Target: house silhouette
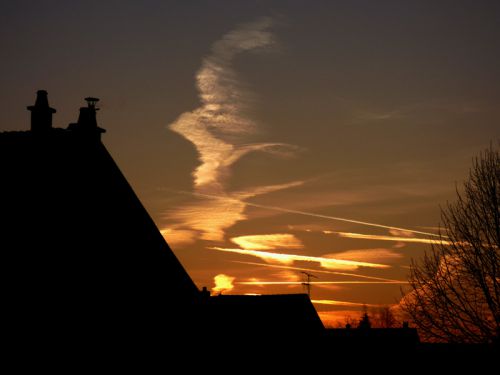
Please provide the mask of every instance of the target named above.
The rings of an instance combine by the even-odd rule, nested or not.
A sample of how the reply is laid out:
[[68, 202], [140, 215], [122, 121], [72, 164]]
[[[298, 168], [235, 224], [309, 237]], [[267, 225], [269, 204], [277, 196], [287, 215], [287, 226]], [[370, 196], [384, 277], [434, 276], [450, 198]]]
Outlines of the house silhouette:
[[177, 343], [193, 341], [210, 345], [216, 340], [234, 339], [249, 335], [278, 338], [287, 333], [297, 335], [317, 335], [323, 330], [323, 326], [307, 295], [249, 296], [208, 296], [206, 290], [201, 293], [172, 251], [101, 141], [101, 137], [105, 130], [99, 127], [96, 120], [97, 98], [86, 98], [87, 106], [80, 108], [78, 120], [64, 129], [52, 127], [52, 117], [56, 110], [50, 107], [46, 91], [39, 90], [34, 105], [27, 107], [31, 114], [31, 130], [0, 133], [0, 193], [2, 234], [0, 241], [7, 285], [3, 311], [12, 340], [44, 340], [48, 337], [70, 343], [91, 341], [95, 343], [129, 346], [139, 343], [174, 339]]
[[104, 130], [96, 126], [96, 98], [87, 98], [88, 105], [80, 109], [79, 121], [65, 129], [52, 127], [52, 116], [55, 110], [49, 107], [46, 91], [38, 91], [35, 105], [27, 107], [31, 112], [31, 130], [23, 132], [5, 132], [0, 134], [2, 233], [1, 240], [2, 255], [9, 279], [6, 314], [19, 323], [11, 328], [33, 336], [38, 331], [69, 337], [90, 336], [113, 340], [123, 336], [159, 335], [167, 328], [168, 322], [177, 321], [193, 310], [193, 304], [199, 293], [195, 285], [169, 247], [100, 139]]
[[[381, 329], [367, 328], [325, 329], [307, 294], [249, 296], [227, 295], [210, 296], [206, 288], [199, 290], [174, 254], [101, 141], [104, 130], [98, 126], [96, 116], [98, 98], [86, 98], [87, 106], [80, 108], [78, 121], [64, 129], [52, 127], [52, 118], [56, 110], [50, 107], [46, 91], [39, 90], [34, 105], [27, 107], [31, 114], [31, 127], [29, 131], [0, 132], [0, 244], [3, 282], [2, 295], [2, 339], [8, 348], [20, 351], [23, 360], [34, 360], [33, 352], [56, 354], [56, 362], [66, 353], [79, 353], [79, 361], [95, 356], [97, 350], [109, 359], [111, 351], [129, 355], [144, 350], [186, 367], [190, 364], [208, 365], [207, 359], [232, 356], [241, 362], [231, 369], [242, 370], [253, 362], [261, 364], [269, 360], [280, 369], [296, 369], [296, 364], [311, 365], [310, 358], [314, 355], [321, 359], [320, 364], [327, 360], [346, 361], [353, 355], [358, 358], [356, 365], [370, 364], [365, 353], [412, 353], [430, 361], [453, 358], [458, 353], [465, 353], [473, 358], [494, 359], [490, 354], [498, 347], [420, 346], [417, 331], [410, 327]], [[213, 368], [219, 370], [224, 363], [215, 360]]]

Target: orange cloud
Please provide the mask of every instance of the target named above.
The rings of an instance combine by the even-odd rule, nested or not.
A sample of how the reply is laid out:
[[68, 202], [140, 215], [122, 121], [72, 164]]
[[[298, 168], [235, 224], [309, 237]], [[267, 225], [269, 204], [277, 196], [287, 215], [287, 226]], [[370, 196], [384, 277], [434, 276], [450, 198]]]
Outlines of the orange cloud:
[[361, 307], [365, 306], [370, 307], [379, 307], [383, 305], [371, 304], [370, 304], [355, 302], [342, 301], [334, 300], [312, 300], [310, 301], [314, 304], [327, 305], [344, 306], [348, 306], [355, 307], [357, 306]]
[[[408, 281], [310, 281], [309, 284], [325, 285], [346, 284], [408, 284]], [[256, 279], [258, 280], [237, 282], [237, 284], [246, 285], [257, 285], [261, 286], [268, 285], [301, 285], [304, 283], [300, 281], [265, 281]]]
[[267, 234], [265, 235], [252, 235], [242, 236], [231, 238], [231, 241], [239, 246], [243, 249], [248, 250], [271, 250], [281, 248], [295, 249], [299, 249], [303, 248], [302, 242], [292, 234]]
[[172, 225], [173, 229], [194, 231], [195, 239], [199, 238], [212, 241], [221, 241], [224, 239], [225, 229], [246, 218], [244, 214], [245, 205], [234, 201], [225, 201], [208, 200], [204, 201], [198, 201], [184, 205], [177, 209], [168, 213], [167, 218], [178, 223]]
[[214, 282], [215, 286], [212, 289], [212, 291], [217, 293], [227, 292], [233, 290], [234, 288], [233, 281], [234, 283], [235, 278], [224, 274], [219, 274], [214, 277]]
[[270, 252], [251, 250], [236, 249], [215, 247], [211, 247], [210, 249], [226, 252], [254, 256], [262, 259], [268, 262], [275, 262], [287, 265], [292, 265], [295, 261], [314, 262], [319, 263], [323, 268], [334, 269], [355, 270], [359, 267], [380, 268], [389, 268], [390, 265], [358, 261], [347, 260], [325, 257], [308, 256], [302, 255]]
[[[368, 222], [345, 218], [332, 216], [297, 210], [289, 209], [281, 207], [257, 204], [245, 201], [244, 203], [248, 206], [265, 209], [286, 213], [295, 214], [312, 217], [320, 218], [329, 220], [345, 222], [362, 225], [380, 228], [389, 229], [401, 230], [402, 231], [429, 236], [440, 237], [438, 234], [420, 231], [398, 227]], [[213, 194], [199, 193], [189, 193], [196, 196], [208, 198], [213, 199], [235, 199], [233, 198], [229, 198]]]
[[322, 270], [307, 268], [297, 267], [282, 265], [271, 264], [250, 262], [234, 261], [231, 262], [243, 264], [254, 265], [264, 267], [277, 268], [293, 270], [310, 272], [315, 273], [332, 274], [337, 275], [368, 279], [382, 281], [398, 281], [396, 280], [390, 279], [372, 276], [369, 276], [356, 273], [341, 272], [326, 270]]
[[381, 248], [374, 249], [370, 249], [350, 250], [337, 253], [329, 254], [325, 255], [325, 257], [333, 257], [337, 259], [347, 259], [357, 261], [373, 262], [377, 262], [381, 261], [384, 262], [401, 259], [403, 256], [399, 253], [389, 249]]
[[[302, 180], [288, 183], [256, 187], [231, 193], [226, 193], [226, 198], [202, 200], [198, 200], [171, 211], [165, 215], [167, 219], [175, 222], [166, 231], [166, 237], [169, 242], [178, 240], [177, 244], [181, 245], [189, 243], [186, 237], [189, 233], [193, 242], [199, 238], [210, 241], [223, 241], [225, 236], [225, 230], [239, 221], [245, 220], [247, 216], [244, 212], [247, 205], [242, 200], [269, 193], [302, 185]], [[170, 230], [170, 237], [167, 236], [169, 232]], [[196, 197], [200, 194], [194, 194]]]
[[299, 274], [296, 273], [289, 270], [282, 270], [278, 272], [271, 275], [279, 279], [285, 280], [300, 281], [301, 278], [300, 278]]
[[341, 237], [348, 238], [360, 239], [377, 240], [389, 241], [406, 242], [418, 243], [431, 244], [445, 244], [449, 246], [450, 242], [439, 239], [433, 240], [435, 239], [430, 239], [413, 237], [401, 236], [397, 237], [395, 236], [381, 235], [361, 234], [357, 233], [341, 232], [334, 232]]
[[160, 231], [160, 232], [168, 243], [174, 247], [188, 244], [196, 242], [197, 232], [190, 230], [172, 228], [168, 228]]
[[400, 237], [414, 237], [413, 233], [406, 230], [389, 229], [389, 233], [393, 236]]

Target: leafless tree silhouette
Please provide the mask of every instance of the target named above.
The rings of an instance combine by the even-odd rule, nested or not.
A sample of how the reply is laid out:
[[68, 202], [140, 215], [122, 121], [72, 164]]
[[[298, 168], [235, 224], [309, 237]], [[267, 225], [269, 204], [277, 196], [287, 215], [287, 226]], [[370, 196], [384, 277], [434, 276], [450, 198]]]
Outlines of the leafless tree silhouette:
[[500, 159], [498, 147], [491, 146], [474, 159], [468, 180], [464, 184], [462, 193], [457, 188], [457, 201], [446, 205], [441, 211], [443, 227], [439, 242], [431, 247], [431, 251], [425, 255], [421, 262], [412, 261], [409, 279], [411, 290], [402, 300], [402, 310], [408, 314], [419, 329], [420, 335], [429, 340], [462, 343], [481, 343], [498, 342], [500, 335], [500, 217], [499, 209], [500, 195]]
[[363, 314], [362, 314], [357, 327], [361, 329], [370, 329], [372, 326], [371, 319], [369, 315], [368, 314], [368, 310], [367, 305], [363, 305]]
[[387, 305], [382, 307], [373, 308], [371, 311], [373, 326], [377, 328], [393, 328], [401, 325], [401, 324], [396, 317], [391, 308], [391, 306]]

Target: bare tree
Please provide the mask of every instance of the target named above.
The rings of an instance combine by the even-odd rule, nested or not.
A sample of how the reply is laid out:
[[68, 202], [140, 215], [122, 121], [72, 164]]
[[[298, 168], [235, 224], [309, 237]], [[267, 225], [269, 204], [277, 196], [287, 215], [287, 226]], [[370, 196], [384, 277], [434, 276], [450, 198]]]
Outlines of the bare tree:
[[468, 180], [464, 184], [462, 193], [457, 188], [457, 201], [446, 205], [441, 211], [443, 228], [440, 232], [440, 238], [425, 255], [421, 262], [412, 261], [409, 279], [411, 290], [402, 300], [401, 306], [417, 326], [421, 335], [428, 340], [465, 343], [485, 343], [497, 341], [500, 335], [500, 216], [499, 210], [500, 194], [500, 157], [498, 147], [491, 146], [474, 159]]
[[371, 314], [372, 318], [373, 326], [379, 328], [392, 328], [400, 325], [400, 323], [394, 314], [390, 306], [386, 305], [388, 306], [383, 306], [372, 309]]
[[368, 309], [366, 305], [363, 305], [363, 313], [359, 321], [358, 326], [359, 329], [370, 329], [372, 325], [370, 318], [370, 317], [368, 314]]
[[350, 315], [346, 315], [344, 319], [346, 329], [348, 327], [353, 327], [357, 326], [358, 320]]

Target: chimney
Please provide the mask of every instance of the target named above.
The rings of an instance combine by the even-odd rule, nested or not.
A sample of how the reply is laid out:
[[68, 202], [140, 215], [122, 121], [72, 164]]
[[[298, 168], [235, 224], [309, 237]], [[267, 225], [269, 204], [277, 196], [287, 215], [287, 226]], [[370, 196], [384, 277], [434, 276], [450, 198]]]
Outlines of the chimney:
[[47, 91], [43, 90], [38, 90], [35, 105], [29, 106], [27, 108], [31, 113], [31, 132], [44, 132], [52, 129], [52, 115], [57, 111], [50, 107], [48, 103]]
[[205, 285], [202, 289], [201, 294], [202, 299], [208, 299], [210, 296], [210, 290], [209, 292], [207, 288]]
[[80, 112], [79, 116], [78, 123], [83, 129], [88, 130], [95, 130], [98, 128], [96, 118], [96, 112], [99, 108], [96, 108], [96, 104], [99, 100], [98, 98], [88, 97], [84, 99], [87, 101], [87, 107], [80, 108]]
[[74, 130], [80, 134], [86, 137], [90, 137], [92, 139], [100, 139], [100, 135], [106, 131], [97, 125], [96, 114], [97, 109], [96, 104], [100, 99], [92, 97], [88, 97], [84, 99], [87, 101], [87, 107], [82, 107], [81, 106], [78, 121], [79, 122], [70, 124], [68, 128], [70, 130]]

